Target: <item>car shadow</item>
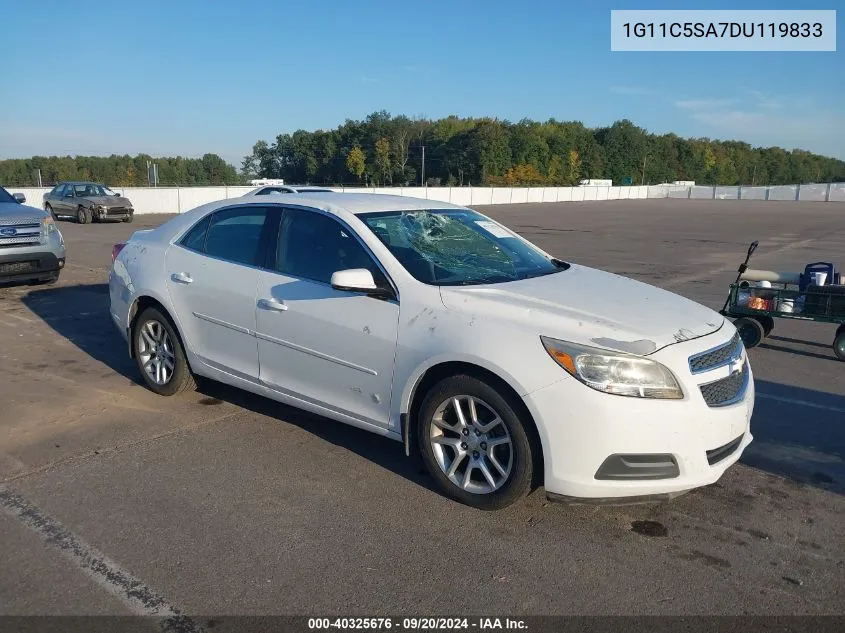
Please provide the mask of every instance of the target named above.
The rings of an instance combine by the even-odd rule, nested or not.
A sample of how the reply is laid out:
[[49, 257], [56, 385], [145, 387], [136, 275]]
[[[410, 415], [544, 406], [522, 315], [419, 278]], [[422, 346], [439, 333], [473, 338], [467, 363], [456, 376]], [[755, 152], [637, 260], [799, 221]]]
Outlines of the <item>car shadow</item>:
[[[766, 340], [773, 340], [781, 342], [791, 343], [822, 348], [830, 350], [831, 346], [830, 344], [821, 343], [776, 335], [771, 335], [766, 338]], [[780, 349], [788, 349], [786, 348], [777, 348]]]
[[[845, 495], [845, 426], [841, 422], [845, 417], [845, 395], [827, 393], [756, 379], [757, 396], [752, 424], [753, 441], [742, 456], [741, 463], [809, 485]], [[107, 284], [56, 286], [31, 290], [21, 301], [56, 332], [93, 358], [135, 383], [144, 384], [135, 364], [128, 356], [126, 344], [110, 319]], [[435, 489], [417, 456], [406, 458], [401, 443], [340, 423], [213, 381], [202, 380], [198, 391], [205, 397], [199, 402], [209, 406], [223, 400], [249, 411], [295, 425], [323, 440], [351, 451], [394, 473], [429, 489]]]
[[762, 380], [754, 379], [757, 394], [751, 428], [754, 439], [742, 456], [741, 463], [809, 485], [845, 495], [845, 425], [841, 424], [845, 416], [845, 395], [829, 393]]
[[110, 317], [108, 284], [98, 283], [67, 286], [61, 285], [33, 289], [21, 298], [22, 303], [54, 330], [59, 335], [96, 360], [106, 365], [124, 377], [138, 384], [143, 384], [135, 365], [127, 352], [127, 345]]
[[197, 391], [207, 397], [201, 403], [208, 404], [227, 402], [254, 413], [294, 425], [326, 442], [350, 451], [379, 466], [425, 488], [436, 491], [434, 484], [417, 453], [413, 450], [410, 457], [406, 457], [403, 444], [391, 439], [342, 423], [215, 381], [203, 379], [199, 381]]
[[779, 345], [774, 345], [767, 343], [760, 343], [759, 348], [780, 352], [785, 352], [790, 354], [823, 360], [837, 362], [837, 363], [841, 362], [834, 354], [830, 346], [824, 346], [818, 345], [818, 347], [827, 347], [830, 352], [829, 354], [807, 351]]
[[[79, 349], [134, 383], [144, 385], [135, 362], [129, 357], [126, 343], [113, 323], [109, 314], [108, 284], [91, 284], [87, 285], [59, 286], [31, 291], [21, 299], [26, 306], [46, 323], [60, 336], [71, 342]], [[410, 459], [406, 457], [401, 443], [366, 431], [288, 406], [273, 400], [213, 381], [204, 379], [199, 382], [198, 391], [204, 398], [199, 401], [202, 406], [227, 402], [249, 411], [295, 425], [323, 440], [351, 451], [406, 479], [432, 490], [434, 486], [419, 458], [413, 453]]]

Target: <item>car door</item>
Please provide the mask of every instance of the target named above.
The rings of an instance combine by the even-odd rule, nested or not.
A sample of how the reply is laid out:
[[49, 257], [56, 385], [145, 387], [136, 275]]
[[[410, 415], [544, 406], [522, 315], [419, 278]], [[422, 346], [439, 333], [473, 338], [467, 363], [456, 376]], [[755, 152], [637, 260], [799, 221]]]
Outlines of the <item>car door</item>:
[[368, 268], [382, 285], [389, 285], [387, 278], [372, 256], [352, 230], [333, 216], [316, 211], [285, 209], [281, 222], [274, 271], [260, 271], [257, 288], [256, 321], [261, 381], [270, 388], [379, 426], [388, 426], [399, 317], [399, 299], [374, 298], [361, 293], [335, 290], [330, 283], [332, 273], [341, 269]]
[[54, 211], [58, 215], [67, 215], [68, 211], [65, 196], [71, 189], [70, 185], [60, 185], [53, 193], [50, 200], [51, 205]]
[[279, 215], [257, 205], [242, 205], [218, 210], [207, 216], [192, 228], [179, 243], [173, 245], [166, 254], [167, 289], [183, 332], [192, 351], [205, 363], [213, 368], [245, 380], [258, 382], [258, 353], [255, 336], [255, 291], [259, 276], [259, 267], [263, 264], [269, 245], [273, 243]]
[[57, 185], [54, 187], [43, 196], [42, 203], [46, 211], [46, 207], [48, 203], [55, 213], [59, 211], [55, 204], [54, 198], [55, 198], [57, 193], [63, 188], [63, 185]]
[[66, 186], [62, 197], [63, 213], [77, 217], [77, 208], [81, 201], [81, 195], [78, 189], [80, 185], [68, 184]]

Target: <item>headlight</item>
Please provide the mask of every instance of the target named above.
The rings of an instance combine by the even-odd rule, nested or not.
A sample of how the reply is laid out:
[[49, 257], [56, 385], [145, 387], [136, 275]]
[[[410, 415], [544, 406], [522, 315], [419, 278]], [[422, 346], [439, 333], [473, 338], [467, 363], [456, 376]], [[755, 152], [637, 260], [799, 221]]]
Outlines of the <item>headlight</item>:
[[56, 232], [58, 229], [54, 219], [50, 215], [42, 220], [42, 234], [46, 235], [50, 233]]
[[597, 348], [589, 347], [541, 336], [541, 340], [546, 350], [552, 358], [571, 375], [589, 387], [602, 392], [618, 395], [657, 399], [683, 399], [683, 393], [676, 379], [670, 370], [658, 362], [634, 355]]

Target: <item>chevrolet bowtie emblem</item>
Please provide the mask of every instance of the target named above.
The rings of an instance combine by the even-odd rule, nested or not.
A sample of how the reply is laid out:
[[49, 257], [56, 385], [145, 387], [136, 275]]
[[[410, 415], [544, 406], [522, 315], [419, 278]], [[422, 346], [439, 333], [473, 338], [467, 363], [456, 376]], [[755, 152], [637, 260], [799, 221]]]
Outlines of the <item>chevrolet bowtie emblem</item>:
[[741, 373], [743, 369], [743, 362], [741, 356], [732, 358], [729, 365], [729, 369], [731, 374]]

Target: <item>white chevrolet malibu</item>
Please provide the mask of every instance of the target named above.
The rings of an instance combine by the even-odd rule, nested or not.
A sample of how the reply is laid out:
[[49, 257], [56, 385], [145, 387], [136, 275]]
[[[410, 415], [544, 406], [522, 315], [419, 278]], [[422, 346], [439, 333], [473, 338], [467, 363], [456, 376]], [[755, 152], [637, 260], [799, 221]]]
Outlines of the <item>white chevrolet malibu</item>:
[[750, 423], [754, 401], [754, 382], [746, 353], [733, 325], [717, 312], [682, 297], [630, 279], [558, 259], [475, 210], [433, 201], [384, 195], [307, 193], [282, 200], [270, 196], [224, 200], [199, 207], [115, 246], [110, 277], [110, 310], [148, 387], [165, 397], [193, 387], [196, 376], [212, 379], [403, 442], [407, 454], [418, 450], [437, 486], [453, 499], [485, 510], [505, 507], [542, 484], [551, 499], [585, 502], [631, 502], [664, 499], [717, 480], [751, 442]]

